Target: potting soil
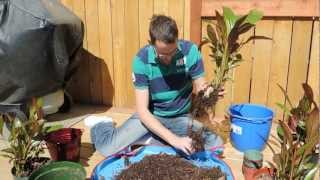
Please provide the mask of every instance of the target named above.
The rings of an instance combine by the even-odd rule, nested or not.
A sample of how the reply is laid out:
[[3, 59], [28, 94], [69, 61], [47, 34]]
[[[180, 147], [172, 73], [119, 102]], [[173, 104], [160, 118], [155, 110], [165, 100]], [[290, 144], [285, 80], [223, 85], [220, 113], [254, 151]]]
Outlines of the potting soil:
[[219, 168], [201, 168], [194, 165], [189, 162], [185, 159], [176, 156], [165, 154], [160, 154], [156, 155], [150, 155], [143, 158], [140, 162], [136, 163], [130, 165], [114, 178], [117, 180], [134, 180], [138, 179], [141, 180], [172, 180], [205, 180], [224, 179], [225, 175]]

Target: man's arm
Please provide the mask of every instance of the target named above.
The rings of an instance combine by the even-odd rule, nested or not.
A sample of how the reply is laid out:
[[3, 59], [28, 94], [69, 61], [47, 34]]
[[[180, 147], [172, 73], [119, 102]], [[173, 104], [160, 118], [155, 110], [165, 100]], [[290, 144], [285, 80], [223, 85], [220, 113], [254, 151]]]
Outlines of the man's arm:
[[149, 99], [149, 93], [148, 89], [137, 89], [135, 90], [136, 100], [136, 105], [137, 111], [141, 120], [146, 127], [151, 131], [157, 135], [168, 143], [177, 148], [183, 151], [188, 154], [192, 153], [193, 152], [192, 145], [191, 147], [192, 140], [188, 137], [180, 137], [176, 135], [169, 130], [164, 126], [152, 115], [148, 109]]

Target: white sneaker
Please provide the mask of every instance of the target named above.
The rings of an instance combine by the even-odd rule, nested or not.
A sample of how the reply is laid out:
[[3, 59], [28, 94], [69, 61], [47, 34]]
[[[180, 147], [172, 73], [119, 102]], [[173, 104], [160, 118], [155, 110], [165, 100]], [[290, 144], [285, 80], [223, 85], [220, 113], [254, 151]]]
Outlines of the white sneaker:
[[84, 120], [84, 122], [85, 126], [90, 127], [90, 128], [97, 124], [101, 122], [113, 122], [112, 118], [111, 117], [103, 116], [89, 115], [91, 116], [86, 117]]

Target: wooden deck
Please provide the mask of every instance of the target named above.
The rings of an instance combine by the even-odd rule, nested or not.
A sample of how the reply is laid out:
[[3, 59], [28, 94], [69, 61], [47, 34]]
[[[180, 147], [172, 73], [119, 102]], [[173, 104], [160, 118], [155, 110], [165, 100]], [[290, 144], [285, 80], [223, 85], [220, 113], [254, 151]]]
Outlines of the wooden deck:
[[[90, 114], [101, 115], [101, 116], [105, 115], [113, 118], [117, 125], [121, 125], [134, 111], [131, 109], [126, 109], [112, 108], [97, 106], [90, 106], [78, 105], [73, 108], [71, 112], [66, 114], [56, 114], [52, 116], [48, 117], [48, 123], [62, 123], [66, 127], [71, 127], [80, 128], [84, 130], [82, 138], [81, 151], [81, 163], [85, 168], [87, 173], [87, 177], [89, 178], [93, 170], [98, 163], [104, 159], [104, 157], [94, 150], [90, 141], [90, 134], [89, 130], [84, 126], [83, 119]], [[225, 157], [224, 160], [231, 168], [233, 172], [235, 179], [239, 180], [243, 179], [241, 169], [243, 154], [232, 147], [228, 141], [225, 145], [225, 149], [224, 153]], [[7, 159], [0, 157], [0, 173], [4, 180], [11, 179], [10, 168], [11, 167], [8, 163]], [[265, 160], [272, 160], [272, 153], [267, 147], [263, 152]], [[272, 132], [270, 133], [274, 134], [274, 129], [275, 125], [273, 125]], [[3, 141], [0, 141], [0, 145], [4, 143]], [[49, 154], [46, 152], [46, 157]]]

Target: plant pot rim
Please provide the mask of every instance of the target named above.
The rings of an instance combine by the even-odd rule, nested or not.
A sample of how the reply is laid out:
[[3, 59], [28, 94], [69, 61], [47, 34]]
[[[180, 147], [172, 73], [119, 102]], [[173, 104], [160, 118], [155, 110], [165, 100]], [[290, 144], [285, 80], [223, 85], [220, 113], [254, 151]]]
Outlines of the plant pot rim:
[[274, 177], [274, 175], [275, 169], [266, 167], [262, 167], [264, 168], [257, 169], [255, 173], [254, 172], [252, 177], [255, 178], [260, 175], [262, 174], [266, 174], [270, 176], [270, 177]]

